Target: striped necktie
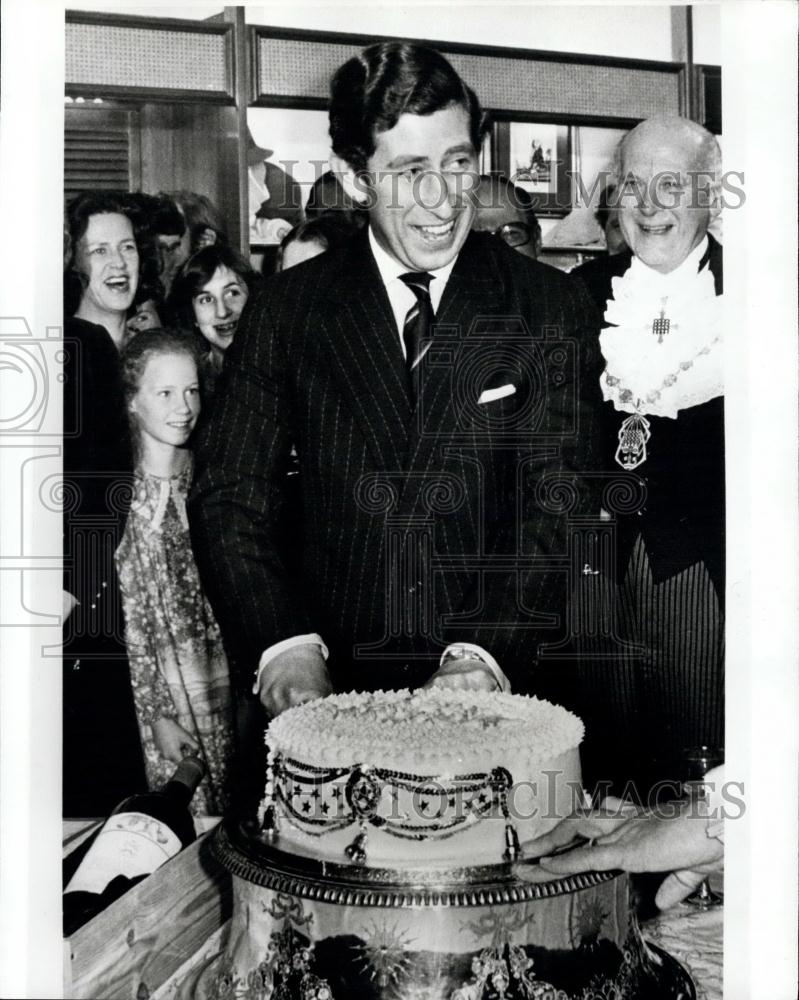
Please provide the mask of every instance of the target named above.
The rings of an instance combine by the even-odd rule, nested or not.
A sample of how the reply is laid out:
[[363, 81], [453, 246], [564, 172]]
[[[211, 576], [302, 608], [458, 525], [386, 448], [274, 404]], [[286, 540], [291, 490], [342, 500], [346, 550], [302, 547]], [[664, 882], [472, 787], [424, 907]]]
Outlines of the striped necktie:
[[406, 315], [402, 334], [405, 347], [409, 391], [411, 400], [415, 401], [417, 397], [417, 380], [416, 369], [428, 346], [434, 315], [429, 289], [429, 286], [433, 276], [426, 272], [410, 272], [398, 276], [413, 292], [417, 300]]

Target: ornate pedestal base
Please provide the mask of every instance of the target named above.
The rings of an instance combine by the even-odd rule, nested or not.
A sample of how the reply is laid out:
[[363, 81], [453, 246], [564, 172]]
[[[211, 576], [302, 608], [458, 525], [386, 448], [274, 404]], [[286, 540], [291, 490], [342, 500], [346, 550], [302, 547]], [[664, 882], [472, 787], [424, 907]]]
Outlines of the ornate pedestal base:
[[214, 853], [234, 875], [234, 914], [225, 950], [180, 991], [182, 1000], [394, 1000], [639, 1000], [693, 1000], [696, 995], [689, 977], [668, 955], [645, 946], [628, 902], [628, 879], [618, 873], [597, 873], [535, 884], [516, 880], [509, 864], [431, 871], [386, 871], [351, 865], [333, 865], [292, 856], [235, 828], [220, 828], [214, 839]]

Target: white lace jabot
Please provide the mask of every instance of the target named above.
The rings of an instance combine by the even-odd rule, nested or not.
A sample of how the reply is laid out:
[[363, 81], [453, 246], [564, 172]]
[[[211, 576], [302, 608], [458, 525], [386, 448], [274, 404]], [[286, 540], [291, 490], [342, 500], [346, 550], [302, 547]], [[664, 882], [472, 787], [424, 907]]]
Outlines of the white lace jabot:
[[635, 257], [625, 275], [612, 278], [612, 297], [607, 303], [604, 320], [614, 325], [600, 333], [600, 346], [607, 365], [600, 378], [604, 401], [612, 401], [616, 409], [625, 412], [675, 418], [679, 410], [698, 405], [723, 394], [722, 297], [715, 294], [714, 280], [709, 268], [696, 270], [707, 246], [706, 238], [675, 271], [665, 275], [650, 268]]

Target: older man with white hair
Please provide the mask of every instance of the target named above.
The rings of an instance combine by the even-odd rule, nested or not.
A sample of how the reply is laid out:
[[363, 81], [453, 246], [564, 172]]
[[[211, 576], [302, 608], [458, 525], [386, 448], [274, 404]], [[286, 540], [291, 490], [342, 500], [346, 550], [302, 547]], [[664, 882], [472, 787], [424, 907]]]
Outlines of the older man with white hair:
[[611, 641], [586, 643], [573, 673], [559, 668], [547, 693], [562, 696], [586, 720], [587, 744], [584, 758], [590, 784], [605, 781], [620, 791], [630, 781], [645, 796], [658, 781], [681, 778], [689, 747], [723, 745], [724, 439], [721, 300], [723, 251], [707, 230], [720, 211], [721, 166], [718, 142], [707, 130], [686, 118], [658, 116], [642, 122], [623, 138], [617, 151], [615, 168], [621, 228], [629, 250], [589, 262], [571, 273], [586, 286], [604, 315], [600, 369], [589, 374], [602, 414], [603, 475], [630, 491], [625, 509], [606, 512], [616, 521], [615, 566], [591, 567], [581, 585], [595, 602], [603, 590]]

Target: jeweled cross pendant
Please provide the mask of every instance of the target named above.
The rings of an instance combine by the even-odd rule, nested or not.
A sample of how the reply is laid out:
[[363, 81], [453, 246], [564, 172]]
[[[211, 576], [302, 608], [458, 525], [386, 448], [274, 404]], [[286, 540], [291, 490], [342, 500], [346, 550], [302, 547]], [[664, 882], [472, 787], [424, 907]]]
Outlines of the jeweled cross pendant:
[[665, 336], [669, 333], [671, 322], [665, 315], [665, 307], [667, 300], [665, 297], [662, 301], [660, 316], [654, 319], [652, 325], [652, 334], [658, 336], [658, 344], [662, 344], [664, 335]]

